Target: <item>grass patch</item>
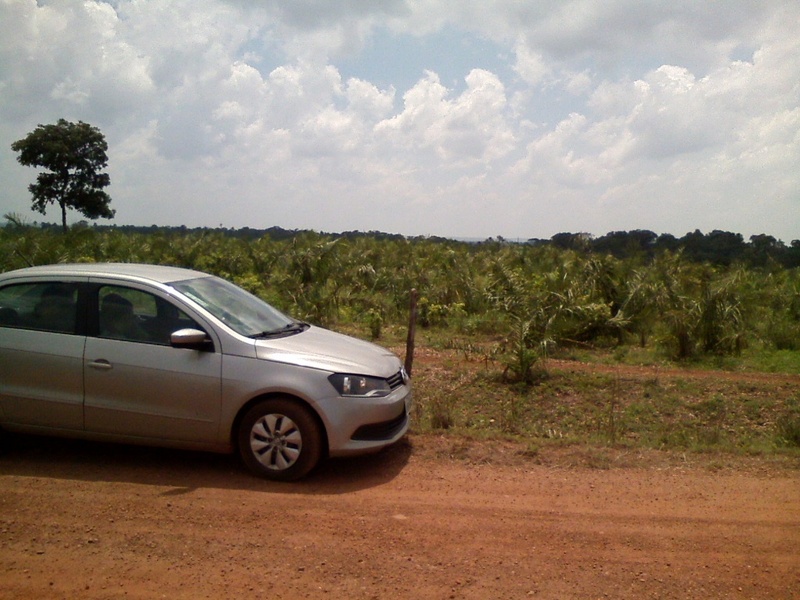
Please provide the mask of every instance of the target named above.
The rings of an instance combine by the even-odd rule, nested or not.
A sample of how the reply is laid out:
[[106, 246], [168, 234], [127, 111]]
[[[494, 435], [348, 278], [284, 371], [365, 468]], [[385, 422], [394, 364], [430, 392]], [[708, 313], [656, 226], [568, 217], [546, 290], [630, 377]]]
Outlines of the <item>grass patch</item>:
[[750, 370], [769, 373], [788, 373], [792, 374], [800, 373], [800, 352], [788, 350], [763, 350], [756, 352], [750, 352], [744, 355], [741, 362], [743, 368]]
[[786, 447], [800, 448], [800, 413], [797, 410], [781, 415], [778, 419], [776, 424], [777, 428], [777, 436], [779, 444]]
[[502, 366], [492, 361], [474, 359], [475, 353], [455, 344], [422, 348], [414, 362], [415, 408], [414, 430], [418, 433], [445, 432], [456, 439], [515, 440], [533, 457], [549, 447], [584, 447], [583, 463], [606, 469], [605, 449], [658, 450], [700, 454], [722, 453], [755, 456], [791, 453], [800, 449], [800, 380], [791, 376], [752, 377], [737, 370], [716, 371], [653, 367], [619, 368], [619, 364], [592, 362], [546, 364], [544, 375], [531, 385], [515, 385], [502, 381]]

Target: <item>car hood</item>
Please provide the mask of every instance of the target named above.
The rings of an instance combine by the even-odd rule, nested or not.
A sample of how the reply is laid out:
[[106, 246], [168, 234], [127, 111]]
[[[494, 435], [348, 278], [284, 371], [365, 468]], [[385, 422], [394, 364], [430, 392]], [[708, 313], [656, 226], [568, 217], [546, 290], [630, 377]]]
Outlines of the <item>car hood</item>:
[[396, 373], [401, 367], [400, 361], [392, 352], [374, 344], [318, 327], [312, 326], [304, 332], [286, 337], [269, 340], [255, 340], [256, 356], [260, 359], [304, 366], [334, 372], [388, 377]]

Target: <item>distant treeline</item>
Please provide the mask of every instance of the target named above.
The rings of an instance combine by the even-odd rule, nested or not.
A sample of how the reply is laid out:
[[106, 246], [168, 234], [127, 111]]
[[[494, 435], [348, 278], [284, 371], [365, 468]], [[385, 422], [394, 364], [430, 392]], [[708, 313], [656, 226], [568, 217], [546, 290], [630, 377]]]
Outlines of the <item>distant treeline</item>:
[[[619, 259], [651, 259], [666, 251], [673, 253], [679, 252], [689, 261], [722, 266], [727, 266], [737, 263], [750, 267], [762, 267], [773, 265], [789, 268], [800, 267], [800, 239], [795, 239], [788, 245], [772, 236], [764, 234], [750, 236], [747, 242], [741, 234], [717, 230], [705, 234], [697, 229], [679, 238], [669, 234], [658, 234], [648, 230], [613, 231], [599, 237], [584, 233], [559, 233], [548, 239], [531, 238], [523, 242], [512, 242], [501, 237], [487, 239], [481, 242], [461, 242], [465, 244], [489, 244], [520, 243], [535, 246], [550, 246], [561, 249], [605, 255], [609, 254]], [[107, 226], [95, 225], [94, 229], [102, 230], [106, 229], [129, 233], [191, 233], [214, 232], [238, 239], [252, 241], [265, 237], [277, 241], [289, 240], [309, 231], [276, 227], [260, 229], [246, 227], [237, 229], [229, 228], [202, 228], [118, 225]], [[324, 233], [320, 234], [331, 239], [344, 238], [348, 239], [369, 238], [379, 240], [423, 240], [450, 244], [457, 240], [433, 236], [410, 237], [376, 231], [350, 231], [339, 233]], [[41, 224], [42, 229], [61, 228], [55, 224]]]
[[789, 246], [772, 236], [763, 234], [750, 236], [748, 243], [741, 234], [715, 230], [707, 234], [696, 230], [679, 238], [669, 234], [659, 234], [646, 230], [612, 232], [597, 238], [583, 234], [561, 233], [554, 236], [549, 240], [530, 240], [529, 243], [551, 245], [564, 249], [581, 250], [603, 254], [610, 254], [619, 259], [637, 256], [653, 257], [665, 251], [680, 252], [690, 261], [726, 266], [735, 263], [742, 263], [748, 266], [759, 267], [775, 263], [787, 268], [800, 267], [800, 240], [793, 240]]

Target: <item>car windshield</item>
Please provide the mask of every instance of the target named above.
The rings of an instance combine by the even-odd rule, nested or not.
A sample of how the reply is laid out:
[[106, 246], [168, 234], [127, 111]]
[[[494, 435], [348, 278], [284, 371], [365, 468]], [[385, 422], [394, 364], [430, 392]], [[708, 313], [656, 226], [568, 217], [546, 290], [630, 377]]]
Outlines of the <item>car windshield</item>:
[[170, 285], [209, 312], [236, 332], [249, 337], [266, 337], [296, 333], [304, 329], [305, 325], [293, 320], [262, 300], [229, 282], [216, 277], [201, 277], [172, 283]]

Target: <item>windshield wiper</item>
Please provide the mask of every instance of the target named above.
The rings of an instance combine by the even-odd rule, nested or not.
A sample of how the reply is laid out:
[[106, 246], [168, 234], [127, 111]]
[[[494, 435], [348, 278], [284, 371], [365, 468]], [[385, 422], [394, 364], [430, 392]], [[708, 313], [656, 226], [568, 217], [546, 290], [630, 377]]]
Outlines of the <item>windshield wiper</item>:
[[311, 326], [306, 322], [296, 321], [279, 328], [260, 332], [249, 336], [250, 337], [256, 339], [261, 339], [282, 337], [300, 333], [308, 329]]

